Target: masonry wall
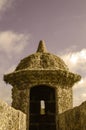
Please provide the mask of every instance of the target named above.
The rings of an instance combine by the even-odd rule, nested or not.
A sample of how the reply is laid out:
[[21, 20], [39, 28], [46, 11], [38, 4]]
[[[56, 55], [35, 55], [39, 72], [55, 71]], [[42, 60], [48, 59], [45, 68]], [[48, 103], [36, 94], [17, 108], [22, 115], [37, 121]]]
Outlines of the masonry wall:
[[58, 86], [57, 89], [58, 87], [57, 91], [58, 99], [58, 112], [61, 113], [62, 113], [72, 108], [73, 108], [73, 99], [72, 94], [73, 96], [72, 91], [72, 87], [66, 86]]
[[7, 104], [4, 102], [0, 100], [0, 130], [26, 130], [26, 115], [21, 112], [22, 111], [16, 110], [15, 109], [11, 107]]
[[[30, 98], [29, 94], [30, 90], [28, 89], [23, 89], [19, 90], [15, 85], [12, 89], [12, 107], [16, 109], [21, 111], [27, 115], [26, 118], [26, 129], [28, 130], [29, 128], [29, 107], [30, 109], [29, 104], [29, 98]], [[28, 86], [27, 84], [26, 86]]]
[[[23, 88], [23, 85], [25, 85], [26, 89], [18, 89], [17, 85], [16, 87], [15, 85], [12, 89], [12, 100], [13, 98], [12, 103], [12, 107], [14, 107], [16, 109], [20, 110], [26, 114], [27, 116], [27, 130], [29, 129], [29, 111], [30, 105], [29, 107], [30, 94], [29, 96], [30, 89], [32, 86], [36, 86], [34, 85], [22, 84], [21, 88]], [[67, 110], [72, 108], [73, 105], [72, 100], [72, 87], [67, 86], [63, 86], [56, 84], [53, 85], [52, 83], [51, 86], [55, 87], [56, 101], [56, 113], [63, 113], [61, 112], [67, 111]], [[57, 125], [58, 123], [58, 114], [57, 114], [56, 119]], [[44, 81], [43, 81], [44, 83], [46, 82]], [[36, 85], [38, 84], [39, 86], [38, 82]]]
[[[28, 109], [29, 101], [29, 89], [27, 89], [21, 90], [23, 89], [19, 90], [15, 85], [12, 89], [12, 107], [23, 112], [23, 113], [28, 114], [26, 113], [30, 111]], [[26, 86], [27, 86], [27, 85], [26, 84]]]
[[84, 102], [79, 106], [69, 110], [59, 115], [59, 130], [86, 130], [86, 101]]

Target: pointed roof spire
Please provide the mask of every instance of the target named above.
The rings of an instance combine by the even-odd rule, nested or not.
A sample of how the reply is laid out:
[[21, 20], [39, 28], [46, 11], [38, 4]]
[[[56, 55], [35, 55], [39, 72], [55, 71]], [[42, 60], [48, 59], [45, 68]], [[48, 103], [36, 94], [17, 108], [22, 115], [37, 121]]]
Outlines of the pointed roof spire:
[[37, 52], [44, 53], [48, 52], [47, 51], [44, 40], [41, 40], [39, 43], [38, 47]]

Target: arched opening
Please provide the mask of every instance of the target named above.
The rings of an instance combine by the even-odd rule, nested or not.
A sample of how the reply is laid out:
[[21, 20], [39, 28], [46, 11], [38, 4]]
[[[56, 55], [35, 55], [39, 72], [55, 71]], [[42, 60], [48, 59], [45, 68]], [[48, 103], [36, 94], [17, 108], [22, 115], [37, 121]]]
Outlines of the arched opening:
[[52, 88], [48, 86], [42, 85], [38, 86], [36, 86], [31, 88], [30, 93], [30, 114], [29, 112], [30, 116], [30, 130], [49, 130], [47, 129], [52, 130], [56, 130], [56, 103], [55, 92], [55, 88]]

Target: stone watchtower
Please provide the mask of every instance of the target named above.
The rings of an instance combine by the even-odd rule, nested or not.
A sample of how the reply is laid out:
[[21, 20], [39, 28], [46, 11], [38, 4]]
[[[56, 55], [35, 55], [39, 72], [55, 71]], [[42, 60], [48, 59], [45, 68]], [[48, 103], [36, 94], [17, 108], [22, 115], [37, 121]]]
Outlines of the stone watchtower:
[[69, 72], [69, 70], [68, 68], [62, 59], [48, 52], [47, 51], [44, 41], [40, 41], [37, 51], [37, 52], [27, 57], [20, 61], [19, 65], [17, 66], [15, 71], [12, 73], [5, 75], [4, 74], [4, 78], [5, 82], [10, 84], [13, 86], [12, 93], [12, 100], [13, 98], [12, 105], [13, 107], [20, 110], [25, 113], [26, 113], [27, 117], [27, 130], [58, 130], [58, 114], [63, 112], [71, 108], [72, 108], [73, 104], [72, 97], [72, 87], [74, 84], [75, 83], [80, 80], [80, 76], [76, 74]]

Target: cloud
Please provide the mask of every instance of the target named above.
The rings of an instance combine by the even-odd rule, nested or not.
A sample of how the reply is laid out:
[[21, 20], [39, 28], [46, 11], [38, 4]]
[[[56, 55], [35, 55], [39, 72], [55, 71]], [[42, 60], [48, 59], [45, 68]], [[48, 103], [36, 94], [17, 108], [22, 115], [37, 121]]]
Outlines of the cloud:
[[7, 54], [9, 55], [11, 53], [12, 54], [16, 53], [14, 54], [18, 53], [17, 54], [21, 53], [28, 42], [28, 41], [30, 37], [30, 35], [29, 34], [25, 34], [27, 35], [20, 33], [22, 34], [11, 31], [3, 31], [5, 32], [0, 32], [0, 51], [2, 51]]
[[5, 73], [9, 73], [13, 71], [15, 68], [17, 63], [16, 59], [19, 57], [21, 57], [22, 53], [25, 54], [25, 48], [26, 50], [28, 43], [29, 45], [30, 36], [32, 35], [28, 34], [19, 33], [12, 31], [2, 31], [4, 32], [0, 32], [0, 98], [4, 100], [8, 103], [10, 104], [11, 102], [11, 86], [5, 84], [3, 80], [3, 76]]
[[11, 67], [6, 71], [5, 70], [5, 74], [6, 74], [10, 73], [14, 71], [16, 67], [16, 65], [14, 65]]
[[80, 70], [85, 71], [86, 69], [86, 49], [82, 49], [81, 51], [77, 52], [72, 52], [71, 54], [71, 52], [64, 55], [62, 57], [66, 63], [69, 67], [71, 71], [79, 72], [78, 71]]
[[0, 13], [1, 13], [5, 11], [12, 6], [12, 4], [14, 0], [0, 0]]
[[86, 77], [84, 77], [86, 76], [82, 77], [81, 81], [74, 85], [73, 89], [74, 93], [73, 97], [74, 99], [74, 106], [79, 105], [84, 101], [86, 101]]
[[10, 105], [12, 101], [11, 96], [11, 91], [12, 87], [11, 86], [6, 84], [6, 86], [3, 81], [0, 81], [0, 99], [4, 100], [6, 102]]
[[11, 66], [13, 66], [13, 69], [16, 64], [16, 62], [17, 58], [21, 57], [22, 53], [26, 54], [25, 53], [25, 48], [26, 50], [28, 43], [29, 45], [30, 36], [32, 35], [28, 34], [18, 33], [17, 32], [9, 31], [2, 31], [4, 32], [0, 32], [0, 73], [3, 74], [6, 70], [6, 72], [10, 70]]
[[73, 92], [74, 102], [74, 106], [78, 105], [82, 102], [86, 100], [86, 94], [85, 96], [86, 88], [86, 49], [82, 49], [82, 50], [74, 52], [71, 52], [61, 55], [62, 58], [68, 66], [70, 71], [72, 71], [72, 72], [80, 74], [82, 77], [81, 81], [74, 85], [73, 90], [74, 94]]

